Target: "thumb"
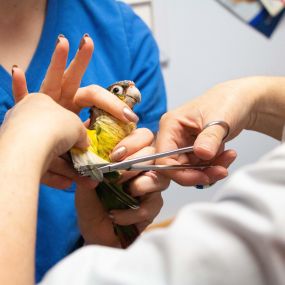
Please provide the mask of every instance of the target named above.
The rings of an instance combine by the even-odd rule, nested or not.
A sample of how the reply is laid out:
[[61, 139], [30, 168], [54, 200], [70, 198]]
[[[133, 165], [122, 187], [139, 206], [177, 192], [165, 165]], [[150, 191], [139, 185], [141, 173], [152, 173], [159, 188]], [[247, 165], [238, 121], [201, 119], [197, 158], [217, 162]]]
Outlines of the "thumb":
[[80, 127], [79, 132], [79, 136], [77, 141], [75, 145], [74, 146], [81, 149], [85, 149], [90, 145], [90, 141], [89, 141], [87, 133], [87, 129], [85, 128], [83, 124]]
[[225, 138], [228, 134], [229, 128], [227, 124], [223, 125], [217, 123], [216, 124], [210, 125], [211, 123], [206, 124], [206, 125], [202, 131], [197, 137], [194, 144], [194, 152], [196, 156], [203, 160], [210, 160], [214, 158], [217, 154]]

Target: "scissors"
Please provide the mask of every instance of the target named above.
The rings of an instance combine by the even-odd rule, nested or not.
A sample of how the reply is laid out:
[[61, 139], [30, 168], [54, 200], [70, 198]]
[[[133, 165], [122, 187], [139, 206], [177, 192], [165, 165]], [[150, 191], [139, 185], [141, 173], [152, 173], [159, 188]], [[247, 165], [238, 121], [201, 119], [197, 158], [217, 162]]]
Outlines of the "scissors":
[[[163, 170], [180, 170], [185, 169], [204, 170], [202, 169], [213, 167], [213, 165], [203, 165], [195, 166], [190, 164], [172, 165], [136, 165], [136, 164], [147, 161], [169, 156], [174, 154], [193, 153], [195, 148], [192, 146], [187, 147], [179, 148], [177, 149], [145, 156], [135, 158], [120, 162], [112, 163], [101, 164], [97, 164], [82, 166], [78, 169], [79, 173], [84, 176], [88, 176], [96, 178], [96, 180], [103, 181], [105, 173], [109, 173], [115, 171], [127, 170], [128, 171], [140, 171]], [[220, 125], [226, 129], [226, 134], [223, 139], [224, 140], [228, 136], [229, 132], [229, 126], [226, 122], [222, 121], [213, 121], [204, 126], [203, 130], [209, 127], [216, 125]]]
[[188, 147], [180, 148], [173, 150], [139, 157], [127, 160], [121, 162], [101, 164], [97, 164], [82, 166], [78, 169], [79, 173], [84, 176], [90, 176], [96, 177], [96, 180], [103, 181], [104, 175], [105, 173], [109, 173], [115, 171], [127, 170], [128, 171], [140, 171], [163, 170], [172, 170], [191, 169], [202, 170], [206, 168], [212, 167], [212, 165], [203, 165], [195, 166], [190, 164], [172, 165], [136, 165], [136, 164], [176, 154], [189, 153], [193, 153], [193, 145]]

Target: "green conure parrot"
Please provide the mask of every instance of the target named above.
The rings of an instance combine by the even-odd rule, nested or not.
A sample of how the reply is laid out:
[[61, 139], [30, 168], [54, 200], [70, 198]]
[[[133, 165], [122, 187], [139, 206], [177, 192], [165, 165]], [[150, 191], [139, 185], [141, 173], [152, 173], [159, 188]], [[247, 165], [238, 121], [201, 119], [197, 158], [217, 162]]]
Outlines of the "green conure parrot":
[[[70, 151], [74, 166], [82, 175], [87, 175], [92, 178], [101, 181], [95, 168], [88, 168], [89, 165], [104, 164], [111, 162], [109, 156], [114, 148], [120, 141], [131, 133], [136, 127], [136, 123], [126, 123], [121, 121], [104, 111], [93, 106], [90, 110], [90, 124], [87, 130], [87, 134], [90, 141], [90, 146], [85, 150], [74, 148]], [[126, 209], [131, 208], [136, 210], [139, 206], [139, 201], [124, 191], [124, 184], [120, 184], [116, 183], [121, 175], [117, 170], [104, 175], [103, 181], [96, 187], [97, 194], [107, 212], [114, 209]], [[125, 103], [132, 109], [136, 103], [141, 102], [141, 93], [135, 86], [134, 82], [125, 80], [113, 84], [106, 89], [112, 93]], [[124, 226], [113, 224], [115, 233], [118, 237], [121, 244], [122, 248], [128, 247], [139, 235], [136, 225]]]

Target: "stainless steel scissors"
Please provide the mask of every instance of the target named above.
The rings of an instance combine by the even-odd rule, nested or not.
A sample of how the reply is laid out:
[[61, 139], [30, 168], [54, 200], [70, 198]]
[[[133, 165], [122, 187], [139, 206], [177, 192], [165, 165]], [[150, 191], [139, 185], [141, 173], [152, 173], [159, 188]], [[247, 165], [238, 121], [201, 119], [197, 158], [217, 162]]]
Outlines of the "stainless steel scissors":
[[[206, 168], [213, 167], [213, 165], [201, 165], [195, 166], [190, 164], [174, 165], [134, 165], [139, 163], [164, 157], [176, 154], [189, 153], [193, 153], [193, 146], [187, 146], [189, 147], [180, 148], [173, 150], [140, 157], [120, 162], [113, 163], [99, 164], [81, 166], [78, 170], [83, 176], [87, 176], [96, 177], [96, 180], [102, 181], [104, 178], [103, 174], [115, 171], [126, 170], [148, 171], [155, 170], [170, 170], [193, 169], [202, 170]], [[225, 121], [217, 120], [216, 121], [212, 121], [205, 125], [202, 130], [215, 125], [219, 125], [225, 129], [226, 133], [223, 139], [224, 142], [230, 132], [230, 127]]]
[[115, 171], [126, 170], [142, 171], [161, 170], [170, 170], [193, 169], [202, 170], [209, 167], [213, 167], [210, 165], [203, 165], [195, 166], [190, 164], [172, 165], [136, 165], [136, 164], [176, 154], [189, 153], [193, 153], [193, 145], [188, 147], [180, 148], [174, 150], [148, 155], [127, 160], [121, 162], [101, 164], [88, 165], [80, 167], [78, 171], [84, 176], [92, 176], [96, 177], [99, 181], [103, 181], [103, 174]]

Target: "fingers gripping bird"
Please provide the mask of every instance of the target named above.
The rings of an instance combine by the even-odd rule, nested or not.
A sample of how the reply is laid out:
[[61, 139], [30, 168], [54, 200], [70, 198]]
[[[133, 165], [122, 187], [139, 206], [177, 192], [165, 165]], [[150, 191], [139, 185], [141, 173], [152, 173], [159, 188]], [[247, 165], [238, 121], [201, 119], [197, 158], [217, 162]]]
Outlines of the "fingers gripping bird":
[[[104, 111], [93, 106], [90, 110], [90, 124], [87, 130], [87, 134], [90, 141], [90, 145], [86, 151], [74, 148], [70, 151], [75, 168], [84, 175], [84, 167], [95, 164], [102, 164], [110, 162], [109, 156], [114, 148], [120, 141], [131, 133], [136, 127], [136, 123], [126, 123], [121, 121]], [[103, 204], [104, 208], [108, 211], [115, 209], [126, 209], [131, 208], [136, 210], [139, 206], [139, 202], [124, 191], [124, 185], [116, 183], [120, 176], [119, 172], [115, 171], [110, 173], [104, 174], [104, 179], [96, 188], [97, 194]], [[141, 93], [135, 86], [134, 82], [125, 80], [113, 84], [107, 88], [112, 93], [125, 103], [132, 109], [135, 105], [141, 101]], [[135, 225], [125, 226], [114, 224], [114, 230], [120, 241], [122, 247], [126, 248], [136, 239], [139, 233]], [[91, 178], [99, 180], [98, 174], [95, 170], [91, 172]]]

